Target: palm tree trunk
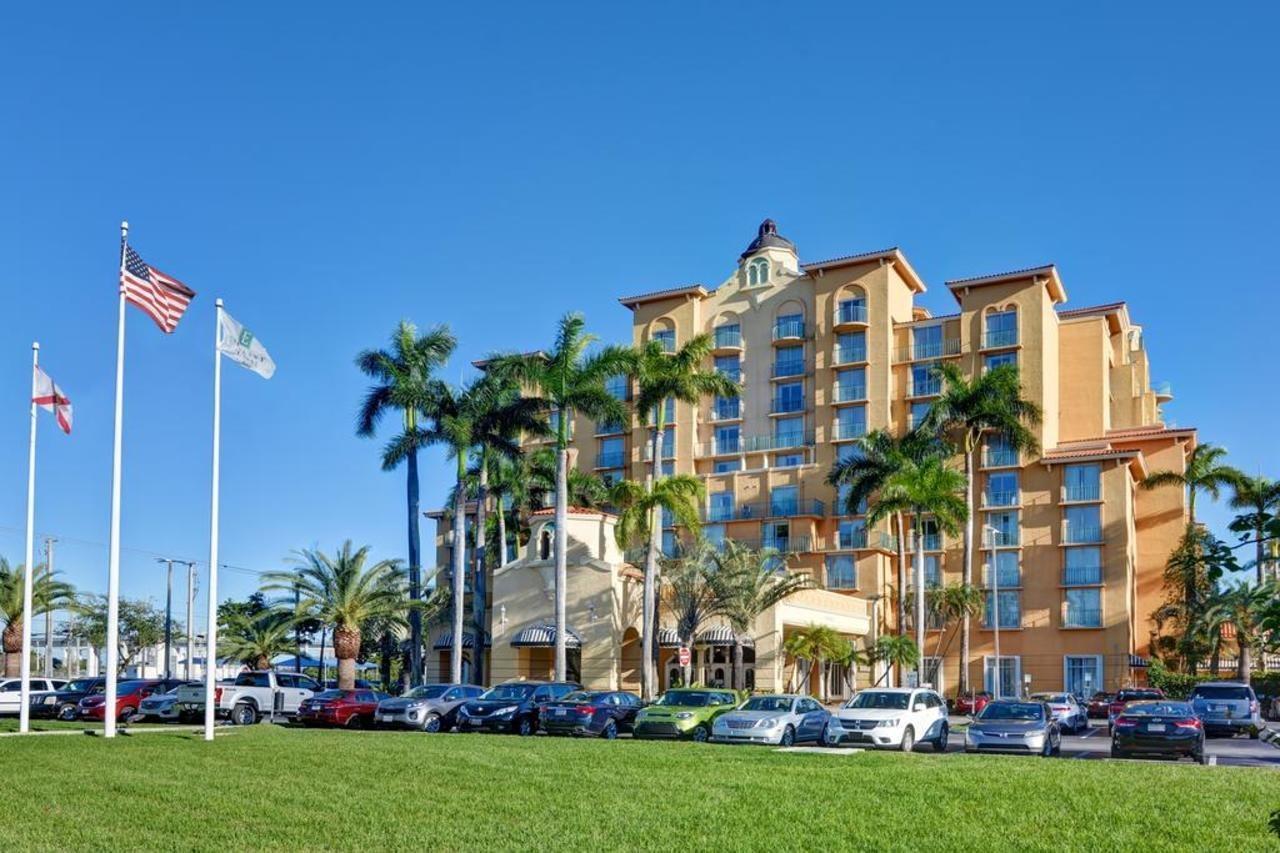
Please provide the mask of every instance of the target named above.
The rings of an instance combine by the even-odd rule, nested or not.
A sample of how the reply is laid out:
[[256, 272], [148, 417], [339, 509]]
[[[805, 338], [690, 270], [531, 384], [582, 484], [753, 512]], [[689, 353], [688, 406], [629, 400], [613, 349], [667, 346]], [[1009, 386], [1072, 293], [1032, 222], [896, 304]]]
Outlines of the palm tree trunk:
[[498, 567], [505, 567], [508, 563], [508, 550], [506, 520], [506, 509], [504, 505], [504, 496], [499, 495], [496, 501], [497, 523], [497, 530], [499, 542], [499, 548]]
[[2, 640], [4, 655], [4, 669], [6, 677], [20, 677], [22, 654], [22, 640], [23, 622], [22, 618], [15, 618], [8, 623], [3, 632]]
[[688, 636], [681, 636], [681, 644], [690, 649], [690, 663], [681, 667], [681, 676], [685, 687], [691, 686], [693, 682], [693, 658], [692, 654], [693, 648], [693, 638], [691, 634]]
[[[649, 541], [646, 548], [642, 600], [642, 698], [646, 701], [652, 701], [656, 695], [656, 674], [654, 665], [655, 645], [654, 629], [657, 603], [656, 590], [658, 576], [657, 556], [661, 543], [661, 516], [656, 508], [651, 511], [649, 527]], [[653, 431], [650, 443], [652, 460], [648, 476], [648, 490], [652, 491], [660, 470], [661, 444], [660, 440], [664, 408], [660, 404], [656, 427]]]
[[896, 609], [897, 633], [901, 635], [905, 633], [905, 595], [907, 570], [906, 545], [906, 530], [903, 516], [900, 512], [895, 514], [897, 530], [897, 543], [898, 559], [897, 574]]
[[[566, 641], [567, 561], [567, 511], [568, 499], [567, 466], [568, 462], [567, 441], [560, 441], [557, 446], [556, 494], [554, 539], [555, 565], [554, 619], [555, 623], [554, 666], [555, 680], [566, 681], [567, 661]], [[567, 440], [566, 417], [563, 412], [560, 418], [560, 430]]]
[[1256, 581], [1259, 586], [1264, 582], [1264, 571], [1263, 567], [1265, 555], [1264, 548], [1264, 537], [1265, 533], [1263, 528], [1260, 524], [1255, 530], [1256, 546]]
[[919, 651], [917, 663], [917, 686], [924, 685], [924, 668], [925, 630], [924, 617], [925, 613], [924, 600], [924, 546], [922, 508], [916, 507], [914, 525], [916, 529], [915, 601], [916, 644]]
[[1249, 643], [1245, 639], [1242, 632], [1237, 627], [1237, 638], [1239, 650], [1237, 662], [1237, 680], [1246, 685], [1250, 684], [1251, 668], [1251, 648]]
[[[407, 458], [407, 489], [409, 598], [415, 602], [421, 599], [421, 569], [419, 513], [419, 480], [416, 450], [411, 450]], [[415, 608], [409, 612], [410, 632], [411, 684], [415, 686], [421, 683], [422, 673], [422, 631], [421, 612]]]
[[466, 539], [465, 516], [465, 487], [466, 457], [465, 452], [459, 452], [457, 458], [457, 486], [455, 490], [454, 502], [452, 565], [452, 622], [450, 682], [456, 684], [462, 682], [463, 642], [463, 632], [466, 562], [465, 557]]
[[357, 628], [339, 625], [335, 627], [333, 634], [333, 643], [335, 656], [338, 661], [338, 689], [353, 689], [355, 685], [355, 662], [359, 651], [361, 639], [361, 631]]
[[[742, 645], [735, 636], [732, 653], [733, 659], [733, 682], [732, 686], [734, 690], [739, 690], [743, 689], [745, 684], [744, 661], [744, 650]], [[735, 635], [738, 629], [735, 627]]]
[[485, 682], [483, 662], [483, 638], [486, 632], [486, 587], [487, 531], [488, 481], [487, 451], [482, 449], [480, 453], [477, 498], [476, 531], [472, 601], [472, 618], [475, 641], [472, 654], [473, 671], [473, 681], [482, 686]]
[[[962, 583], [967, 587], [972, 584], [974, 555], [974, 522], [976, 503], [973, 478], [974, 464], [974, 456], [977, 451], [975, 446], [966, 449], [964, 461], [965, 491], [967, 514], [963, 534], [963, 554]], [[958, 683], [959, 696], [969, 690], [969, 670], [971, 654], [971, 616], [966, 612], [962, 615], [961, 630], [961, 641]]]

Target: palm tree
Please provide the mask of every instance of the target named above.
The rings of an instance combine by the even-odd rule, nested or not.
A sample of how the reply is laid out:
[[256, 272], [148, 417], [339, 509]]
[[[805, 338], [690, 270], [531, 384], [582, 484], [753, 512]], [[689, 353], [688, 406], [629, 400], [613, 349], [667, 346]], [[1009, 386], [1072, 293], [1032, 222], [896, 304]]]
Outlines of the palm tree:
[[[721, 591], [712, 578], [711, 546], [701, 541], [684, 556], [663, 560], [663, 575], [666, 581], [665, 604], [674, 620], [676, 632], [682, 646], [692, 647], [701, 628], [719, 609]], [[686, 665], [682, 669], [683, 684], [692, 684], [691, 667]]]
[[[636, 409], [641, 417], [647, 417], [651, 428], [649, 454], [650, 462], [646, 485], [653, 490], [662, 478], [662, 445], [667, 425], [667, 401], [677, 401], [697, 406], [708, 396], [738, 397], [739, 384], [718, 371], [705, 369], [703, 365], [712, 352], [714, 339], [707, 333], [693, 337], [674, 353], [669, 353], [660, 342], [651, 340], [631, 351], [628, 373], [636, 385]], [[646, 526], [649, 537], [646, 548], [642, 605], [642, 693], [645, 699], [653, 699], [656, 685], [656, 674], [654, 670], [656, 594], [658, 579], [658, 557], [661, 547], [661, 526], [655, 516]], [[659, 511], [655, 503], [650, 512]]]
[[1148, 490], [1172, 485], [1176, 485], [1186, 490], [1188, 505], [1188, 519], [1191, 526], [1196, 525], [1196, 500], [1199, 493], [1204, 492], [1217, 501], [1223, 488], [1232, 486], [1242, 478], [1240, 472], [1222, 462], [1226, 455], [1226, 449], [1207, 443], [1197, 445], [1189, 455], [1183, 471], [1162, 470], [1149, 473], [1141, 485]]
[[847, 690], [851, 693], [857, 689], [857, 668], [871, 664], [871, 658], [868, 652], [860, 649], [852, 642], [848, 642], [842, 652], [828, 658], [828, 664], [844, 668], [844, 680]]
[[943, 641], [948, 626], [959, 621], [980, 616], [984, 608], [985, 596], [981, 589], [971, 584], [958, 583], [932, 588], [926, 591], [926, 607], [930, 613], [940, 617], [941, 624], [935, 649], [935, 657], [941, 662], [954, 637], [954, 632], [944, 647]]
[[[430, 397], [434, 371], [445, 363], [456, 347], [456, 339], [446, 326], [436, 326], [421, 336], [413, 323], [403, 319], [392, 335], [389, 349], [365, 350], [356, 357], [356, 366], [375, 383], [367, 391], [357, 416], [357, 435], [364, 437], [373, 437], [380, 419], [390, 410], [401, 412], [403, 430], [384, 447], [382, 462], [383, 471], [394, 470], [402, 461], [407, 463], [407, 498], [409, 598], [418, 602], [422, 591], [420, 549], [418, 451], [422, 444], [417, 418]], [[418, 612], [410, 613], [411, 651], [411, 684], [418, 685], [422, 675], [422, 627]]]
[[[519, 438], [521, 433], [542, 433], [546, 428], [539, 415], [541, 404], [536, 400], [522, 396], [510, 376], [502, 372], [489, 370], [463, 388], [457, 388], [441, 382], [433, 383], [432, 392], [422, 411], [430, 418], [430, 427], [422, 431], [422, 444], [444, 445], [455, 462], [456, 470], [452, 515], [452, 603], [454, 616], [451, 649], [451, 681], [456, 684], [462, 680], [463, 627], [465, 598], [466, 547], [466, 504], [469, 454], [479, 453], [481, 489], [487, 488], [487, 456], [499, 455], [514, 459], [520, 455]], [[472, 674], [477, 683], [483, 683], [481, 668], [485, 622], [483, 581], [477, 572], [472, 591], [476, 654]], [[487, 494], [477, 494], [476, 552], [484, 552], [484, 518], [479, 508], [487, 501]]]
[[[567, 471], [568, 502], [571, 506], [591, 509], [607, 506], [609, 498], [609, 487], [600, 475], [573, 467]], [[540, 503], [544, 501], [547, 494], [555, 494], [557, 470], [555, 452], [550, 448], [541, 448], [528, 456], [529, 464], [526, 475], [528, 479], [527, 486], [528, 493]]]
[[887, 664], [886, 670], [881, 677], [886, 677], [891, 669], [896, 669], [899, 673], [899, 686], [901, 686], [901, 674], [905, 669], [916, 666], [920, 659], [920, 649], [912, 638], [904, 634], [886, 634], [879, 637], [870, 655], [872, 660]]
[[[25, 570], [23, 564], [12, 568], [4, 558], [0, 556], [0, 619], [4, 624], [2, 636], [5, 675], [12, 677], [18, 676], [21, 670], [23, 621], [26, 615], [24, 610]], [[32, 602], [32, 619], [53, 610], [73, 607], [76, 601], [74, 587], [56, 578], [57, 572], [50, 572], [45, 564], [37, 564], [33, 569]]]
[[263, 589], [284, 594], [277, 606], [293, 606], [295, 588], [298, 594], [298, 611], [309, 615], [332, 628], [334, 654], [338, 661], [338, 686], [346, 690], [354, 687], [356, 659], [361, 646], [362, 626], [374, 618], [397, 624], [407, 624], [406, 616], [409, 611], [422, 608], [422, 602], [406, 599], [406, 573], [397, 560], [384, 560], [368, 565], [369, 546], [354, 549], [348, 539], [334, 557], [315, 549], [305, 549], [295, 552], [296, 570], [271, 572], [264, 575]]
[[557, 680], [565, 680], [567, 662], [566, 637], [568, 470], [568, 449], [570, 441], [570, 422], [575, 412], [600, 421], [620, 421], [628, 416], [625, 405], [606, 391], [605, 380], [625, 372], [631, 360], [628, 350], [610, 346], [588, 356], [587, 349], [597, 339], [585, 331], [585, 322], [580, 314], [570, 313], [561, 319], [551, 352], [506, 356], [496, 359], [488, 371], [509, 374], [546, 410], [554, 416], [554, 435], [556, 458], [556, 488], [554, 522], [555, 580], [555, 675]]
[[[1003, 365], [969, 379], [955, 363], [946, 363], [937, 368], [943, 383], [942, 393], [932, 404], [923, 424], [924, 429], [933, 430], [951, 442], [956, 451], [962, 455], [964, 466], [964, 494], [967, 510], [963, 525], [962, 582], [965, 586], [973, 584], [974, 544], [974, 520], [977, 514], [974, 475], [977, 465], [977, 455], [984, 437], [1002, 439], [1012, 450], [1033, 454], [1038, 452], [1038, 440], [1030, 428], [1040, 423], [1043, 414], [1036, 404], [1023, 398], [1017, 365]], [[969, 689], [969, 665], [971, 654], [971, 617], [965, 613], [961, 618], [961, 663], [958, 689], [963, 693]]]
[[[965, 484], [964, 475], [948, 467], [942, 457], [932, 455], [910, 460], [885, 483], [867, 517], [869, 523], [875, 523], [892, 513], [909, 511], [912, 516], [916, 553], [914, 579], [915, 598], [914, 617], [917, 648], [923, 650], [925, 627], [924, 524], [926, 514], [931, 516], [939, 529], [949, 535], [955, 535], [967, 517], [968, 507], [961, 492]], [[924, 683], [923, 660], [917, 659], [917, 683]]]
[[278, 609], [269, 609], [252, 616], [239, 612], [231, 612], [220, 627], [219, 652], [256, 670], [269, 669], [273, 658], [295, 650], [291, 633], [299, 618], [294, 613]]
[[1231, 625], [1234, 629], [1238, 648], [1236, 680], [1246, 684], [1250, 683], [1253, 652], [1261, 646], [1264, 632], [1263, 619], [1268, 607], [1273, 603], [1280, 592], [1280, 585], [1273, 581], [1255, 585], [1239, 584], [1211, 597], [1201, 618], [1209, 625], [1215, 625], [1220, 632], [1222, 625]]
[[714, 566], [713, 581], [719, 588], [718, 613], [727, 621], [735, 636], [733, 648], [733, 688], [737, 690], [745, 688], [745, 668], [742, 638], [751, 635], [759, 615], [798, 592], [816, 586], [810, 574], [788, 571], [778, 553], [772, 549], [756, 550], [732, 540], [726, 540], [722, 549], [712, 551], [710, 558]]
[[[802, 660], [808, 663], [808, 669], [803, 683], [808, 691], [822, 698], [821, 693], [825, 692], [821, 683], [820, 672], [823, 662], [835, 658], [846, 659], [852, 642], [828, 626], [812, 624], [796, 631], [785, 639], [783, 645], [784, 651], [798, 663]], [[816, 691], [814, 685], [814, 681], [818, 682]]]
[[1236, 517], [1229, 526], [1232, 531], [1240, 533], [1245, 541], [1252, 535], [1256, 549], [1255, 565], [1256, 581], [1260, 586], [1264, 581], [1264, 566], [1266, 562], [1267, 525], [1275, 519], [1280, 508], [1280, 482], [1261, 476], [1251, 477], [1242, 475], [1231, 483], [1233, 495], [1230, 501], [1231, 508], [1248, 511]]

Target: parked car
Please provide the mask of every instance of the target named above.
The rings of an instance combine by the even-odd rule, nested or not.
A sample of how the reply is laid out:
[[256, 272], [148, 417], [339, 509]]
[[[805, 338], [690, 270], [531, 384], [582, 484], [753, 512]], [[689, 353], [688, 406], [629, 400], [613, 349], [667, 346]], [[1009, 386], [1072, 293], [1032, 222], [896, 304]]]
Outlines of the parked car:
[[461, 732], [487, 731], [497, 733], [514, 733], [529, 737], [536, 732], [539, 724], [538, 711], [539, 705], [558, 699], [582, 687], [578, 683], [560, 682], [516, 681], [495, 686], [476, 699], [463, 703], [457, 713], [457, 729]]
[[31, 696], [31, 716], [41, 718], [55, 718], [66, 721], [74, 721], [78, 716], [79, 710], [78, 703], [85, 697], [105, 690], [105, 679], [101, 677], [75, 678], [58, 691]]
[[[183, 682], [175, 679], [136, 679], [117, 682], [115, 714], [117, 720], [127, 722], [135, 715], [142, 701], [153, 694], [163, 693], [173, 689]], [[104, 692], [96, 692], [81, 699], [78, 704], [78, 715], [80, 719], [94, 721], [103, 721], [106, 715], [106, 696]]]
[[1251, 686], [1238, 682], [1206, 682], [1195, 685], [1187, 699], [1204, 726], [1206, 736], [1220, 732], [1233, 736], [1240, 733], [1247, 733], [1253, 739], [1258, 739], [1265, 726], [1260, 713], [1260, 703]]
[[[21, 711], [21, 678], [9, 678], [0, 680], [0, 715], [17, 714]], [[53, 679], [41, 677], [30, 677], [29, 682], [30, 694], [54, 692], [63, 688], [68, 682], [64, 679]]]
[[[233, 724], [248, 725], [257, 722], [260, 717], [273, 713], [290, 716], [295, 714], [303, 701], [321, 690], [317, 681], [303, 674], [269, 670], [240, 672], [231, 684], [221, 683], [214, 690], [215, 715], [220, 718], [229, 718]], [[205, 702], [205, 687], [203, 683], [183, 684], [178, 691], [178, 711], [183, 719], [203, 719]]]
[[1201, 764], [1207, 761], [1204, 749], [1205, 737], [1204, 726], [1190, 703], [1170, 700], [1131, 702], [1112, 722], [1111, 758], [1120, 758], [1144, 755], [1178, 758], [1186, 755]]
[[1048, 705], [1061, 730], [1076, 734], [1087, 731], [1089, 727], [1088, 710], [1082, 705], [1074, 695], [1067, 693], [1035, 693], [1030, 696], [1030, 700], [1043, 702]]
[[628, 732], [633, 730], [637, 714], [644, 706], [643, 700], [633, 693], [622, 691], [574, 691], [558, 699], [544, 704], [538, 709], [540, 730], [553, 735], [599, 736], [608, 739], [615, 739], [619, 732]]
[[1087, 709], [1089, 718], [1106, 719], [1109, 717], [1109, 707], [1114, 698], [1115, 694], [1108, 692], [1100, 691], [1094, 693], [1087, 703]]
[[1111, 734], [1111, 727], [1115, 718], [1122, 712], [1129, 702], [1161, 699], [1165, 698], [1163, 691], [1157, 688], [1125, 688], [1115, 694], [1108, 708], [1108, 733]]
[[965, 751], [971, 753], [980, 752], [1006, 752], [1036, 754], [1046, 757], [1059, 754], [1061, 746], [1061, 730], [1051, 706], [1042, 701], [1002, 700], [992, 701], [976, 716], [966, 732]]
[[416, 729], [431, 733], [450, 730], [456, 725], [457, 711], [465, 701], [477, 698], [484, 692], [484, 688], [475, 685], [453, 684], [431, 684], [413, 688], [401, 696], [382, 699], [376, 710], [376, 721], [378, 725], [391, 727]]
[[135, 720], [145, 720], [162, 722], [179, 720], [179, 713], [177, 707], [177, 696], [178, 686], [167, 691], [154, 693], [140, 702]]
[[952, 704], [952, 713], [959, 715], [972, 715], [981, 711], [993, 698], [989, 692], [982, 691], [978, 692], [969, 691], [958, 695]]
[[301, 702], [296, 717], [304, 726], [333, 726], [357, 728], [373, 725], [377, 708], [380, 702], [391, 697], [377, 691], [362, 689], [328, 689], [315, 694]]
[[[378, 686], [364, 679], [353, 679], [353, 687], [357, 689], [365, 689], [376, 690]], [[338, 681], [335, 679], [329, 679], [324, 682], [324, 689], [339, 689]]]
[[839, 726], [837, 742], [846, 741], [869, 744], [879, 748], [894, 748], [909, 753], [918, 742], [930, 742], [936, 751], [945, 751], [949, 736], [946, 704], [934, 690], [921, 688], [875, 688], [861, 691], [849, 699], [836, 713]]
[[636, 739], [689, 739], [699, 742], [706, 742], [711, 738], [713, 724], [717, 718], [733, 710], [739, 703], [739, 696], [731, 690], [703, 688], [676, 688], [668, 691], [637, 714], [633, 735]]
[[789, 694], [753, 696], [738, 708], [716, 718], [713, 723], [711, 740], [715, 742], [770, 744], [788, 747], [795, 743], [809, 741], [820, 743], [826, 742], [832, 714], [811, 696]]

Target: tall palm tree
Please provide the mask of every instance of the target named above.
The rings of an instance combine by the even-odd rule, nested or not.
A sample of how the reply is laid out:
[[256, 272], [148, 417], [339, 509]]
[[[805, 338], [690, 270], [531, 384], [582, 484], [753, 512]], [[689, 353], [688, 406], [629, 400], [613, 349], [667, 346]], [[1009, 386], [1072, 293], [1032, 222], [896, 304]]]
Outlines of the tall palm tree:
[[[919, 459], [909, 459], [901, 469], [887, 480], [870, 509], [867, 523], [875, 523], [893, 513], [907, 511], [911, 514], [915, 540], [914, 617], [917, 649], [923, 650], [925, 626], [924, 526], [925, 516], [931, 516], [938, 528], [947, 535], [956, 535], [967, 517], [968, 506], [962, 494], [965, 482], [963, 474], [949, 467], [940, 456], [929, 455]], [[924, 683], [923, 658], [917, 661], [917, 683]]]
[[[7, 676], [16, 677], [20, 674], [22, 655], [22, 637], [25, 615], [24, 610], [25, 568], [22, 564], [11, 568], [4, 558], [0, 556], [0, 619], [3, 623], [2, 641], [4, 654], [4, 671]], [[54, 610], [68, 608], [74, 609], [76, 602], [74, 587], [58, 579], [56, 572], [50, 572], [46, 564], [36, 564], [33, 569], [32, 602], [32, 619]]]
[[1263, 635], [1263, 622], [1266, 611], [1280, 593], [1280, 585], [1272, 580], [1258, 585], [1240, 584], [1229, 588], [1211, 597], [1201, 618], [1211, 625], [1217, 625], [1219, 632], [1222, 625], [1232, 625], [1238, 648], [1236, 680], [1250, 684], [1253, 652], [1261, 647]]
[[[572, 506], [584, 508], [601, 508], [608, 504], [609, 487], [598, 474], [574, 467], [568, 469], [567, 476], [568, 504]], [[527, 492], [541, 504], [548, 494], [555, 494], [557, 469], [555, 452], [550, 448], [542, 448], [528, 455]]]
[[567, 666], [566, 623], [568, 476], [568, 453], [571, 419], [576, 412], [598, 421], [620, 421], [627, 417], [626, 405], [606, 391], [605, 382], [609, 377], [626, 372], [631, 360], [628, 349], [610, 346], [590, 354], [586, 351], [597, 339], [586, 332], [584, 318], [573, 312], [561, 318], [553, 347], [549, 352], [504, 356], [496, 359], [488, 371], [511, 375], [527, 393], [554, 417], [554, 443], [556, 455], [556, 487], [554, 522], [555, 582], [555, 640], [554, 663], [556, 680], [564, 680]]
[[[1015, 451], [1034, 454], [1038, 451], [1038, 442], [1031, 428], [1041, 423], [1042, 413], [1038, 405], [1023, 398], [1017, 365], [1004, 365], [985, 372], [971, 379], [954, 363], [946, 363], [937, 368], [943, 383], [942, 393], [933, 403], [923, 424], [924, 429], [933, 430], [948, 440], [964, 459], [964, 495], [967, 507], [962, 540], [962, 584], [973, 584], [974, 546], [974, 520], [976, 516], [976, 485], [974, 475], [977, 465], [977, 455], [984, 437], [1002, 439]], [[962, 693], [969, 689], [969, 665], [971, 654], [971, 617], [967, 613], [961, 617], [961, 662], [958, 688]]]
[[868, 652], [855, 646], [853, 642], [848, 642], [840, 653], [831, 656], [828, 660], [829, 664], [843, 668], [844, 674], [843, 679], [847, 690], [851, 693], [857, 690], [857, 671], [859, 667], [866, 666], [871, 663], [871, 657]]
[[1256, 582], [1260, 584], [1264, 583], [1267, 546], [1267, 526], [1280, 514], [1280, 482], [1261, 476], [1249, 476], [1241, 475], [1231, 483], [1233, 494], [1229, 504], [1232, 508], [1246, 511], [1235, 518], [1229, 526], [1232, 531], [1243, 534], [1242, 538], [1253, 537], [1256, 550], [1255, 564]]
[[834, 658], [846, 658], [851, 642], [829, 626], [812, 624], [804, 628], [797, 630], [785, 639], [783, 645], [784, 651], [798, 663], [804, 660], [809, 666], [803, 683], [806, 689], [821, 699], [824, 692], [820, 674], [823, 663]]
[[263, 591], [282, 593], [278, 606], [293, 606], [295, 589], [298, 594], [298, 611], [309, 615], [332, 629], [334, 654], [338, 661], [338, 686], [346, 690], [354, 687], [356, 659], [361, 646], [362, 626], [374, 619], [407, 626], [407, 612], [422, 608], [423, 602], [406, 598], [407, 575], [397, 560], [383, 560], [369, 564], [369, 546], [355, 549], [348, 539], [333, 557], [317, 549], [304, 549], [294, 553], [295, 570], [270, 572], [263, 577]]
[[899, 687], [902, 682], [901, 673], [908, 668], [916, 666], [920, 659], [920, 649], [912, 638], [904, 634], [886, 634], [879, 637], [871, 653], [872, 660], [887, 664], [885, 671], [880, 678], [885, 678], [892, 669], [899, 673]]
[[219, 653], [257, 670], [269, 669], [273, 658], [295, 650], [291, 632], [299, 619], [293, 612], [277, 609], [269, 609], [254, 615], [238, 612], [230, 612], [219, 629]]
[[714, 565], [713, 582], [720, 588], [718, 612], [729, 624], [735, 635], [733, 649], [733, 689], [745, 688], [745, 668], [742, 638], [750, 635], [760, 614], [800, 591], [816, 586], [810, 574], [789, 571], [785, 566], [780, 555], [773, 549], [756, 550], [732, 540], [726, 540], [722, 549], [712, 551], [710, 558]]
[[1236, 469], [1223, 463], [1227, 452], [1225, 448], [1206, 443], [1197, 445], [1187, 457], [1186, 465], [1183, 471], [1161, 470], [1149, 473], [1141, 485], [1147, 490], [1173, 485], [1186, 489], [1189, 524], [1193, 526], [1197, 523], [1196, 506], [1197, 497], [1202, 491], [1216, 501], [1220, 496], [1222, 489], [1233, 486], [1243, 476]]
[[[700, 541], [693, 549], [681, 556], [663, 560], [663, 575], [666, 581], [664, 603], [675, 623], [675, 630], [682, 646], [692, 647], [702, 626], [719, 611], [721, 590], [714, 582], [710, 557], [711, 546]], [[682, 667], [683, 684], [692, 684], [690, 664]]]
[[[650, 429], [650, 467], [646, 477], [647, 488], [654, 489], [662, 478], [662, 444], [667, 425], [667, 402], [671, 400], [697, 406], [708, 396], [738, 397], [740, 384], [718, 371], [707, 369], [703, 366], [713, 350], [713, 339], [708, 333], [693, 337], [674, 353], [668, 352], [660, 342], [651, 340], [637, 347], [631, 352], [628, 373], [636, 385], [635, 407], [640, 416], [648, 418]], [[658, 555], [661, 549], [661, 527], [656, 516], [648, 524], [649, 539], [646, 548], [642, 605], [642, 693], [645, 699], [652, 699], [656, 689], [656, 674], [654, 669], [656, 596], [658, 580]], [[650, 511], [658, 513], [656, 503]]]
[[[519, 438], [521, 433], [542, 433], [546, 426], [540, 416], [541, 404], [535, 399], [522, 396], [509, 375], [490, 369], [466, 386], [457, 388], [441, 382], [433, 383], [431, 394], [423, 410], [430, 420], [429, 428], [422, 430], [422, 444], [444, 445], [456, 468], [452, 515], [452, 603], [454, 616], [451, 647], [451, 679], [454, 684], [462, 680], [463, 627], [465, 606], [466, 544], [466, 505], [469, 457], [473, 452], [480, 454], [479, 474], [484, 478], [487, 470], [486, 456], [499, 455], [514, 459], [520, 455]], [[472, 674], [477, 683], [483, 683], [481, 665], [485, 625], [483, 580], [477, 574], [472, 591], [476, 654]], [[477, 495], [476, 552], [484, 552], [484, 525], [479, 509], [487, 495]]]
[[498, 567], [505, 567], [510, 560], [509, 536], [507, 527], [510, 511], [506, 504], [511, 503], [511, 508], [518, 511], [528, 499], [528, 479], [527, 466], [528, 454], [522, 454], [520, 458], [514, 460], [500, 455], [493, 455], [490, 460], [489, 487], [496, 505], [496, 537], [498, 541], [497, 556]]
[[935, 648], [935, 657], [941, 662], [955, 636], [953, 632], [944, 647], [943, 642], [948, 626], [969, 618], [980, 616], [984, 608], [985, 596], [981, 589], [971, 584], [958, 583], [930, 589], [926, 591], [926, 610], [940, 618], [941, 624]]
[[[418, 419], [423, 407], [430, 399], [434, 371], [445, 363], [456, 347], [456, 339], [446, 326], [436, 326], [421, 336], [413, 323], [403, 319], [394, 331], [388, 348], [365, 350], [356, 357], [356, 366], [375, 382], [366, 392], [357, 416], [357, 435], [372, 438], [380, 421], [387, 412], [394, 410], [401, 414], [402, 430], [383, 449], [382, 470], [393, 470], [402, 462], [406, 462], [408, 547], [408, 589], [410, 600], [420, 601], [422, 591], [420, 546], [418, 452], [422, 445]], [[422, 626], [417, 610], [410, 613], [410, 632], [411, 684], [419, 685], [422, 675]]]

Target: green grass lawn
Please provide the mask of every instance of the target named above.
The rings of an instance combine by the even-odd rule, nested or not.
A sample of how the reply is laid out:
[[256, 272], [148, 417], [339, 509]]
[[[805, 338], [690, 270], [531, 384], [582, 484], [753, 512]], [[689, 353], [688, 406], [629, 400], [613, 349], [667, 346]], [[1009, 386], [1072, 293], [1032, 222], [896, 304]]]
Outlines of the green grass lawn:
[[298, 730], [262, 725], [223, 733], [210, 745], [191, 734], [171, 732], [117, 739], [64, 736], [0, 739], [0, 850], [75, 849], [429, 848], [442, 850], [647, 848], [668, 850], [923, 849], [1265, 849], [1275, 841], [1265, 830], [1268, 813], [1280, 806], [1280, 774], [1262, 769], [1008, 757], [882, 753], [786, 754], [769, 749], [675, 743], [582, 741], [494, 736]]

